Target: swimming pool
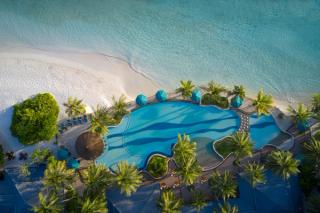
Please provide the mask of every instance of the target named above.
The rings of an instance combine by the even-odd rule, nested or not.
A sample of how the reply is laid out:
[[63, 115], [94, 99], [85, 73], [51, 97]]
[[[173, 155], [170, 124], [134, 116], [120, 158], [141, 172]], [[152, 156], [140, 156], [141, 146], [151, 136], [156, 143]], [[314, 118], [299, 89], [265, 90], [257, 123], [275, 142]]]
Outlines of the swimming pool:
[[[172, 147], [176, 142], [178, 133], [190, 135], [191, 139], [196, 138], [209, 138], [212, 140], [198, 140], [198, 146], [212, 148], [212, 146], [207, 146], [200, 143], [211, 143], [213, 141], [236, 132], [240, 125], [240, 119], [234, 111], [228, 110], [223, 110], [213, 106], [201, 106], [186, 102], [176, 102], [166, 102], [153, 104], [142, 107], [125, 116], [122, 121], [118, 126], [109, 128], [109, 133], [105, 138], [106, 148], [102, 155], [97, 159], [97, 163], [103, 164], [112, 169], [119, 161], [126, 160], [131, 164], [135, 164], [140, 169], [145, 168], [149, 156], [155, 153], [159, 153], [168, 156], [172, 156]], [[213, 151], [203, 152], [208, 154]]]
[[275, 142], [280, 142], [286, 139], [290, 138], [290, 136], [282, 132], [277, 125], [272, 115], [263, 115], [259, 117], [258, 118], [257, 114], [254, 114], [250, 116], [250, 133], [251, 139], [254, 143], [256, 149], [260, 149], [264, 146], [268, 144], [269, 144], [279, 145]]

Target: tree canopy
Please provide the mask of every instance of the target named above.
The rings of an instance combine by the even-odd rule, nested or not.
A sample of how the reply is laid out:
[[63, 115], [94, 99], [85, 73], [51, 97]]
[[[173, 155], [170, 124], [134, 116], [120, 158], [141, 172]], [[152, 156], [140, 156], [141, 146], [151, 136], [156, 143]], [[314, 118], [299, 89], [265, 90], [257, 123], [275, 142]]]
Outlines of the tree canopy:
[[14, 108], [11, 127], [11, 131], [14, 136], [18, 137], [19, 141], [24, 144], [34, 144], [41, 141], [45, 140], [49, 141], [54, 137], [57, 132], [57, 122], [59, 110], [58, 104], [53, 95], [46, 93], [42, 93], [44, 94], [39, 94], [18, 104], [15, 105]]

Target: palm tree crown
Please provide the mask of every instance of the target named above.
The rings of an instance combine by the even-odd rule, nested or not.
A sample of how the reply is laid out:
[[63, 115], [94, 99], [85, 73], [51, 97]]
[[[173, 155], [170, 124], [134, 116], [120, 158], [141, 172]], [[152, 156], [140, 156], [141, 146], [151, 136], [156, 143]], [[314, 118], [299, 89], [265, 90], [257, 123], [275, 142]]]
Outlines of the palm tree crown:
[[86, 113], [85, 106], [82, 102], [83, 101], [76, 98], [70, 97], [69, 97], [67, 102], [62, 104], [66, 107], [65, 113], [70, 117], [76, 116]]
[[182, 206], [182, 200], [176, 198], [176, 197], [172, 190], [166, 190], [161, 193], [161, 196], [158, 202], [158, 206], [161, 208], [161, 212], [164, 213], [179, 213]]
[[246, 156], [252, 156], [253, 148], [253, 144], [250, 140], [248, 133], [244, 132], [238, 132], [231, 136], [231, 145], [233, 153], [236, 159], [235, 163], [239, 163], [240, 159]]
[[254, 187], [259, 183], [265, 183], [264, 169], [264, 165], [258, 164], [257, 164], [254, 162], [249, 164], [244, 167], [245, 173], [245, 175], [250, 183], [252, 187]]
[[21, 165], [20, 168], [20, 175], [24, 177], [26, 177], [30, 175], [31, 174], [29, 169], [29, 165], [26, 163], [25, 163]]
[[230, 172], [226, 171], [222, 174], [215, 170], [209, 179], [209, 185], [212, 192], [219, 198], [223, 198], [223, 200], [225, 200], [231, 197], [235, 197], [237, 192], [237, 184]]
[[85, 192], [84, 194], [88, 195], [92, 197], [104, 193], [107, 187], [107, 186], [111, 185], [112, 181], [112, 177], [111, 174], [105, 166], [101, 165], [92, 164], [82, 172], [82, 181], [86, 187]]
[[219, 209], [214, 211], [214, 213], [238, 213], [238, 207], [236, 206], [231, 206], [228, 202], [224, 202], [224, 204], [223, 205], [219, 204]]
[[124, 115], [128, 114], [127, 106], [126, 101], [126, 97], [123, 95], [121, 95], [117, 101], [113, 95], [112, 99], [113, 103], [112, 107], [113, 115], [114, 119], [118, 122], [121, 120]]
[[97, 197], [93, 198], [88, 197], [84, 198], [80, 205], [80, 212], [83, 213], [107, 213], [106, 202], [105, 196], [103, 195], [99, 195], [101, 196], [95, 196]]
[[220, 93], [225, 92], [228, 90], [223, 86], [219, 84], [212, 81], [211, 80], [208, 84], [207, 89], [206, 87], [206, 91], [212, 95], [220, 95]]
[[315, 95], [314, 94], [312, 101], [312, 112], [318, 116], [320, 116], [320, 93], [319, 93]]
[[303, 123], [307, 122], [311, 115], [310, 111], [307, 108], [304, 104], [300, 103], [299, 103], [297, 108], [296, 110], [292, 107], [290, 106], [288, 109], [288, 110], [295, 119], [296, 123]]
[[178, 136], [178, 140], [174, 147], [173, 151], [174, 155], [174, 159], [178, 165], [184, 165], [187, 159], [194, 159], [196, 154], [196, 143], [191, 141], [189, 136], [185, 134], [182, 137], [179, 133]]
[[44, 174], [43, 183], [45, 187], [54, 189], [55, 190], [63, 189], [64, 187], [72, 184], [74, 180], [75, 173], [73, 169], [67, 169], [65, 161], [59, 161], [55, 159], [53, 157], [50, 159]]
[[320, 141], [315, 139], [316, 138], [312, 138], [310, 142], [305, 142], [304, 145], [304, 155], [306, 159], [307, 160], [318, 166], [319, 170], [320, 168]]
[[199, 191], [194, 191], [192, 197], [192, 201], [191, 205], [198, 211], [196, 212], [201, 212], [199, 211], [207, 205], [206, 201], [205, 203], [205, 198], [203, 193]]
[[246, 94], [245, 95], [245, 90], [243, 86], [241, 85], [239, 86], [234, 86], [234, 88], [232, 92], [234, 95], [238, 95], [241, 99], [244, 99]]
[[192, 185], [196, 180], [201, 173], [202, 170], [201, 167], [196, 160], [197, 159], [191, 158], [189, 158], [184, 162], [185, 163], [177, 168], [177, 172], [182, 178], [182, 182], [186, 184], [187, 185]]
[[287, 180], [291, 175], [295, 175], [299, 172], [298, 165], [299, 165], [299, 161], [294, 159], [292, 153], [288, 151], [273, 151], [268, 155], [267, 160], [267, 164], [270, 169], [278, 175], [282, 177], [283, 179]]
[[195, 86], [193, 85], [192, 81], [189, 80], [185, 81], [181, 80], [183, 81], [180, 81], [180, 86], [176, 91], [180, 93], [181, 93], [182, 97], [186, 99], [191, 97], [192, 93], [193, 90]]
[[263, 114], [265, 115], [269, 114], [269, 110], [272, 106], [273, 100], [271, 95], [265, 95], [263, 90], [260, 90], [258, 94], [256, 99], [253, 101], [253, 105], [256, 106], [257, 111], [258, 115], [259, 116]]
[[135, 192], [140, 185], [142, 181], [142, 176], [136, 168], [135, 166], [129, 165], [127, 161], [123, 161], [119, 162], [115, 171], [115, 181], [121, 191], [122, 194], [123, 192], [126, 196], [130, 196], [133, 192]]
[[34, 212], [39, 213], [61, 213], [63, 209], [63, 207], [59, 202], [59, 197], [54, 193], [49, 193], [48, 196], [45, 196], [41, 193], [38, 194], [39, 199], [39, 203], [38, 206], [34, 206], [33, 209]]
[[97, 106], [97, 108], [92, 119], [90, 129], [91, 132], [97, 134], [101, 136], [103, 136], [108, 133], [108, 125], [112, 125], [116, 123], [115, 122], [113, 118], [111, 118], [108, 112], [107, 108], [103, 107]]

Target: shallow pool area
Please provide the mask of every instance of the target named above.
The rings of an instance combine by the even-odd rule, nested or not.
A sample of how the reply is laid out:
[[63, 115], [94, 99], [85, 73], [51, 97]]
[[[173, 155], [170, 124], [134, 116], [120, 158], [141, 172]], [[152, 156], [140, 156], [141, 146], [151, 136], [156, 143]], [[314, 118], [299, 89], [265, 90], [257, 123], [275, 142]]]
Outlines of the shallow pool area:
[[213, 106], [201, 106], [186, 102], [172, 101], [174, 102], [167, 102], [152, 104], [139, 108], [123, 118], [122, 122], [118, 126], [109, 128], [109, 134], [105, 137], [106, 147], [102, 155], [97, 159], [97, 163], [103, 164], [114, 170], [116, 164], [120, 161], [127, 160], [130, 164], [134, 164], [140, 169], [145, 168], [148, 158], [155, 153], [159, 153], [168, 156], [172, 156], [172, 146], [176, 143], [178, 133], [190, 135], [191, 139], [206, 138], [206, 140], [201, 140], [197, 141], [198, 145], [202, 154], [200, 161], [205, 161], [205, 159], [216, 158], [216, 154], [212, 150], [211, 142], [231, 134], [237, 131], [240, 125], [240, 119], [236, 112], [229, 110], [223, 110]]
[[290, 136], [282, 132], [277, 125], [272, 115], [263, 115], [258, 117], [257, 114], [252, 114], [254, 115], [251, 115], [249, 120], [250, 128], [250, 133], [251, 139], [254, 143], [256, 149], [260, 149], [267, 144], [280, 145], [276, 143], [280, 143], [285, 140], [290, 138]]

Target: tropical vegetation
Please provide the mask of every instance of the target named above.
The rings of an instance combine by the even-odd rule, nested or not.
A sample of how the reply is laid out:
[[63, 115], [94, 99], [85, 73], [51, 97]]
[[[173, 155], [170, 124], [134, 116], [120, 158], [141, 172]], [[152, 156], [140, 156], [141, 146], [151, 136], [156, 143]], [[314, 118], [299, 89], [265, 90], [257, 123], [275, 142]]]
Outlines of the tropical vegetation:
[[262, 184], [266, 182], [266, 179], [264, 173], [264, 169], [265, 171], [264, 165], [253, 162], [254, 163], [250, 163], [244, 166], [244, 170], [246, 179], [248, 180], [252, 187], [254, 187], [258, 184]]
[[31, 173], [29, 169], [29, 165], [26, 163], [25, 163], [21, 165], [19, 169], [19, 172], [22, 177], [26, 177], [30, 175]]
[[320, 93], [316, 94], [315, 94], [312, 99], [312, 107], [311, 109], [314, 115], [319, 119], [320, 119]]
[[273, 151], [268, 155], [267, 160], [267, 165], [273, 172], [281, 177], [285, 180], [289, 179], [290, 176], [298, 174], [299, 172], [298, 165], [299, 167], [299, 161], [293, 158], [293, 156], [291, 152], [287, 151], [282, 151], [276, 150], [278, 151]]
[[310, 213], [319, 213], [320, 201], [320, 196], [319, 192], [317, 193], [318, 192], [313, 192], [307, 199], [305, 205], [305, 211], [303, 212]]
[[38, 205], [33, 207], [33, 211], [37, 213], [61, 213], [63, 210], [63, 206], [59, 199], [58, 195], [54, 192], [51, 192], [47, 195], [46, 196], [44, 195], [40, 192], [38, 196], [39, 202], [39, 204]]
[[24, 144], [28, 145], [37, 143], [37, 142], [46, 140], [47, 141], [51, 140], [57, 133], [57, 122], [59, 110], [58, 104], [53, 95], [46, 93], [42, 93], [44, 94], [39, 94], [32, 98], [26, 100], [21, 103], [15, 105], [14, 108], [11, 127], [11, 131], [14, 136], [18, 137], [19, 141]]
[[174, 155], [174, 159], [177, 165], [177, 173], [181, 176], [182, 180], [182, 182], [186, 184], [187, 185], [192, 185], [198, 177], [202, 171], [200, 166], [197, 161], [196, 156], [196, 142], [191, 141], [189, 136], [184, 134], [182, 137], [179, 133], [178, 138], [178, 140], [174, 147], [173, 151]]
[[98, 104], [96, 111], [95, 111], [91, 122], [90, 129], [91, 132], [97, 134], [101, 136], [101, 137], [108, 133], [108, 127], [109, 125], [113, 125], [116, 123], [114, 119], [110, 116], [107, 108], [105, 107], [100, 107]]
[[273, 100], [271, 95], [266, 95], [263, 90], [260, 90], [256, 98], [253, 102], [253, 104], [256, 108], [258, 116], [262, 115], [266, 115], [270, 113], [269, 112], [270, 108], [272, 108]]
[[240, 97], [242, 99], [244, 99], [246, 95], [246, 93], [244, 87], [241, 85], [237, 86], [234, 86], [234, 88], [232, 92], [232, 94], [233, 94]]
[[137, 189], [140, 185], [142, 181], [142, 176], [134, 165], [129, 165], [127, 161], [122, 161], [120, 162], [119, 162], [114, 172], [115, 174], [115, 183], [120, 189], [121, 193], [122, 193], [127, 196], [129, 196], [137, 190]]
[[216, 83], [212, 81], [210, 81], [205, 89], [207, 93], [211, 95], [212, 96], [218, 96], [221, 94], [219, 93], [225, 92], [228, 90], [223, 86], [220, 84]]
[[236, 206], [231, 206], [228, 202], [224, 202], [221, 206], [221, 204], [219, 204], [219, 208], [216, 210], [214, 210], [214, 213], [238, 213], [238, 207]]
[[210, 81], [205, 89], [206, 91], [202, 98], [202, 102], [201, 103], [205, 105], [212, 105], [210, 104], [216, 105], [222, 108], [227, 108], [229, 107], [229, 103], [228, 98], [221, 96], [220, 94], [227, 91], [226, 88], [219, 84], [212, 81]]
[[182, 206], [182, 200], [177, 198], [175, 194], [174, 194], [172, 190], [166, 190], [162, 191], [160, 198], [158, 202], [158, 205], [161, 210], [162, 213], [179, 213]]
[[200, 191], [195, 191], [192, 193], [192, 197], [191, 206], [193, 206], [196, 210], [198, 212], [202, 211], [200, 210], [203, 209], [207, 204], [206, 200], [205, 202], [205, 197], [203, 193]]
[[190, 98], [192, 94], [192, 92], [195, 87], [195, 85], [191, 82], [193, 81], [188, 80], [182, 81], [184, 80], [180, 81], [180, 86], [177, 90], [176, 88], [176, 92], [181, 93], [182, 97], [186, 99]]
[[232, 148], [232, 143], [231, 136], [228, 136], [215, 142], [214, 143], [214, 147], [217, 153], [218, 153], [224, 158], [225, 158], [230, 154], [233, 152]]
[[158, 178], [162, 177], [167, 173], [168, 169], [168, 158], [161, 156], [157, 155], [153, 155], [149, 161], [147, 166], [147, 170], [154, 178]]
[[237, 193], [237, 183], [233, 175], [228, 171], [225, 171], [222, 175], [220, 172], [216, 171], [214, 171], [209, 179], [209, 186], [212, 192], [217, 199], [221, 198], [225, 201], [227, 199], [231, 197], [236, 197]]
[[66, 107], [65, 112], [69, 117], [73, 117], [81, 115], [86, 113], [85, 105], [81, 102], [83, 101], [78, 99], [70, 96], [66, 102], [62, 104]]
[[320, 140], [318, 140], [315, 138], [310, 138], [312, 139], [308, 142], [305, 142], [304, 145], [304, 154], [305, 160], [306, 160], [310, 163], [311, 163], [317, 168], [320, 170]]
[[231, 149], [235, 157], [235, 162], [236, 164], [240, 164], [240, 159], [244, 157], [249, 156], [251, 157], [253, 153], [253, 144], [250, 140], [249, 134], [246, 132], [237, 132], [231, 136]]
[[124, 95], [121, 95], [118, 100], [117, 100], [113, 95], [112, 100], [113, 103], [111, 108], [112, 112], [113, 119], [118, 123], [120, 122], [123, 117], [124, 116], [129, 113], [127, 109], [126, 98]]
[[294, 109], [294, 108], [290, 106], [288, 109], [292, 116], [295, 120], [295, 122], [298, 126], [299, 128], [299, 125], [305, 125], [310, 117], [311, 117], [311, 113], [305, 105], [301, 103], [299, 103], [297, 109]]
[[49, 149], [47, 148], [42, 148], [44, 149], [38, 148], [36, 149], [35, 149], [31, 156], [32, 162], [36, 164], [38, 164], [45, 163], [47, 160], [51, 155], [51, 153]]

